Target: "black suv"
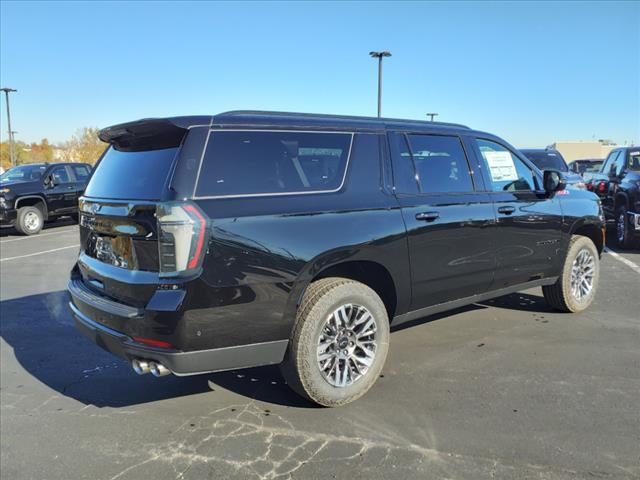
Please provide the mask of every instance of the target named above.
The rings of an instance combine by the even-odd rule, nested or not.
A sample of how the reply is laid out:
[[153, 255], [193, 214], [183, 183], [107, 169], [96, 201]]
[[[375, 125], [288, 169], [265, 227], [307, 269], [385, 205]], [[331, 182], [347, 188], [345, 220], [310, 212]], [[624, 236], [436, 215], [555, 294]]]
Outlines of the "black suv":
[[81, 252], [69, 280], [70, 304], [78, 328], [101, 347], [130, 361], [136, 373], [187, 375], [279, 363], [290, 387], [305, 397], [325, 406], [343, 405], [361, 396], [376, 382], [385, 361], [392, 325], [539, 285], [550, 305], [562, 311], [578, 312], [588, 307], [595, 294], [604, 239], [602, 213], [597, 196], [585, 190], [565, 190], [558, 171], [541, 172], [501, 138], [457, 125], [432, 122], [259, 112], [231, 112], [213, 116], [140, 120], [103, 129], [99, 137], [111, 145], [101, 159], [80, 203]]
[[54, 219], [60, 216], [71, 216], [77, 219], [78, 211], [78, 201], [87, 185], [91, 172], [91, 166], [83, 163], [35, 163], [13, 167], [0, 176], [0, 227], [15, 227], [21, 234], [32, 235], [38, 233], [42, 228], [45, 221]]
[[601, 198], [606, 219], [610, 222], [616, 224], [616, 239], [621, 247], [628, 248], [640, 242], [640, 147], [625, 147], [612, 150], [607, 157], [599, 172], [593, 175], [587, 184], [587, 189], [594, 191]]

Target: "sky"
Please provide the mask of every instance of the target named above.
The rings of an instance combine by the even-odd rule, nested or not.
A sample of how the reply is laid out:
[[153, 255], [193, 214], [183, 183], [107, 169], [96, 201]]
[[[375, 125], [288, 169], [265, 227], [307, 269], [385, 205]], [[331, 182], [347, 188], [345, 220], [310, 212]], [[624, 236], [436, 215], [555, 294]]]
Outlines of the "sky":
[[[460, 123], [495, 134], [520, 147], [543, 147], [559, 140], [611, 139], [619, 143], [640, 141], [640, 2], [326, 2], [233, 2], [17, 2], [1, 0], [0, 7], [0, 84], [19, 90], [11, 96], [12, 127], [17, 140], [63, 142], [85, 125], [99, 127], [146, 117], [217, 113], [237, 109], [251, 109], [376, 116], [377, 64], [367, 53], [372, 50], [390, 50], [393, 56], [384, 60], [383, 85], [383, 117], [425, 119], [426, 112], [439, 112], [438, 120]], [[4, 94], [0, 113], [1, 139], [7, 140]]]

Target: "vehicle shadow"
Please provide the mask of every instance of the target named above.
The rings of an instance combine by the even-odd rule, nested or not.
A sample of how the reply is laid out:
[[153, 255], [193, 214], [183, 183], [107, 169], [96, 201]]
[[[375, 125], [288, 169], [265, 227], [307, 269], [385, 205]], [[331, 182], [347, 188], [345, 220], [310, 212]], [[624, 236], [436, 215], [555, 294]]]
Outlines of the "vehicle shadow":
[[[277, 366], [273, 366], [187, 377], [166, 376], [158, 379], [150, 375], [139, 376], [132, 371], [129, 363], [101, 349], [76, 330], [67, 305], [68, 297], [64, 290], [49, 293], [23, 297], [0, 302], [0, 336], [13, 350], [15, 357], [23, 369], [39, 381], [63, 395], [89, 405], [100, 407], [123, 407], [208, 392], [221, 387], [237, 394], [275, 404], [306, 408], [314, 406], [291, 391], [281, 377]], [[7, 374], [8, 365], [4, 364], [2, 374]]]
[[535, 295], [518, 292], [482, 302], [478, 304], [482, 306], [508, 309], [528, 312], [549, 313], [555, 312], [546, 302], [546, 301], [542, 295]]
[[[39, 381], [63, 395], [89, 405], [100, 407], [124, 407], [214, 391], [221, 388], [245, 397], [273, 404], [299, 408], [317, 408], [315, 404], [302, 399], [289, 388], [280, 374], [278, 366], [270, 366], [187, 377], [168, 376], [158, 379], [150, 375], [140, 376], [134, 373], [128, 363], [99, 348], [76, 330], [67, 305], [68, 297], [65, 290], [13, 299], [0, 302], [0, 335], [13, 350], [15, 357], [23, 369]], [[518, 293], [411, 321], [391, 328], [393, 333], [412, 326], [427, 323], [462, 313], [492, 307], [544, 312], [550, 311], [543, 298], [532, 295]]]

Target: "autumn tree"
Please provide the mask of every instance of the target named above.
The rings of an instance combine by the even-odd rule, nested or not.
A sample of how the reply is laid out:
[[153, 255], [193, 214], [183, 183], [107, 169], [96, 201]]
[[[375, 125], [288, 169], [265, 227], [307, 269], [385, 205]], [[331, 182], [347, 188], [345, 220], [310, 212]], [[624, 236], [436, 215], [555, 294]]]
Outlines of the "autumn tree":
[[98, 137], [99, 129], [91, 127], [85, 127], [77, 131], [70, 140], [64, 143], [61, 147], [61, 161], [80, 162], [95, 164], [106, 148], [106, 144], [100, 141]]

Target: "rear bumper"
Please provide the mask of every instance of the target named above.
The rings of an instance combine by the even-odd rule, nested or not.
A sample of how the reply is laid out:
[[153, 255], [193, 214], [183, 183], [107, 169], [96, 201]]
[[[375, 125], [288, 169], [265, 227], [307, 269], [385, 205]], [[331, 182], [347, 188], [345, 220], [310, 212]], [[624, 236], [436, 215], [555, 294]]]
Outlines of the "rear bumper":
[[82, 289], [77, 280], [71, 279], [68, 288], [71, 298], [69, 304], [77, 329], [100, 347], [113, 354], [128, 361], [135, 359], [151, 360], [163, 365], [176, 375], [181, 376], [282, 363], [289, 341], [283, 340], [203, 350], [185, 351], [152, 347], [138, 343], [131, 336], [103, 325], [96, 319], [108, 317], [118, 317], [121, 322], [143, 317], [143, 310], [123, 305], [90, 293], [86, 288]]

